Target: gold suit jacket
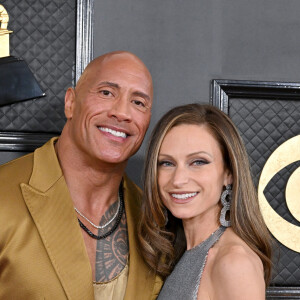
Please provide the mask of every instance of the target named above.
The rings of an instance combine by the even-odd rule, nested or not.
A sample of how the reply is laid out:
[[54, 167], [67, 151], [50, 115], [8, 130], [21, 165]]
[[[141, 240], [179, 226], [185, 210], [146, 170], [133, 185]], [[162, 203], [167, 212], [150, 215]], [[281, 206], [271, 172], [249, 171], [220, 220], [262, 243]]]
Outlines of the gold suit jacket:
[[[63, 299], [90, 300], [94, 299], [91, 267], [81, 232], [67, 186], [54, 149], [54, 138], [33, 153], [19, 158], [0, 167], [0, 299], [17, 299], [28, 300], [43, 299], [58, 300]], [[125, 297], [126, 300], [143, 299], [156, 299], [162, 284], [161, 279], [150, 271], [137, 251], [136, 223], [139, 215], [140, 203], [140, 191], [125, 175], [124, 184], [124, 196], [128, 230], [129, 246], [129, 274]]]

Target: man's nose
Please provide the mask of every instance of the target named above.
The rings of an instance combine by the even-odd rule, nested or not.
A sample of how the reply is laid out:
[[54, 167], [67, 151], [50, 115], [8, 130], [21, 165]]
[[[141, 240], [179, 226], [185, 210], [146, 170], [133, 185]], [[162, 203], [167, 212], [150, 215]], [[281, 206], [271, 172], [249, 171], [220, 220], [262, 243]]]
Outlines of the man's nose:
[[111, 108], [108, 113], [108, 116], [116, 119], [120, 122], [131, 122], [132, 119], [131, 114], [130, 105], [130, 101], [124, 96], [115, 100], [112, 104]]

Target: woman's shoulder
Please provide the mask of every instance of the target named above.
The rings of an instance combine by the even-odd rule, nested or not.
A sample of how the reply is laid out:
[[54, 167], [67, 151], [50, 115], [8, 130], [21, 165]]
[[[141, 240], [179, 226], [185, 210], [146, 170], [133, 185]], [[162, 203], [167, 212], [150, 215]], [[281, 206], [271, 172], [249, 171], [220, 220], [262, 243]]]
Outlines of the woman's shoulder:
[[230, 229], [227, 229], [224, 234], [224, 238], [219, 242], [218, 249], [216, 259], [216, 264], [222, 264], [230, 262], [230, 265], [234, 266], [236, 264], [244, 263], [258, 266], [263, 269], [262, 263], [258, 255], [237, 235]]
[[257, 254], [237, 235], [229, 227], [224, 234], [223, 239], [221, 239], [219, 244], [217, 244], [217, 249], [214, 262], [214, 267], [218, 269], [220, 268], [226, 272], [240, 272], [244, 269], [251, 271], [255, 271], [263, 274], [263, 265], [261, 260]]
[[242, 292], [244, 299], [264, 299], [265, 287], [263, 266], [262, 262], [256, 253], [240, 238], [230, 229], [224, 233], [224, 237], [220, 241], [219, 245], [216, 247], [211, 267], [211, 278], [214, 285], [224, 298], [222, 299], [240, 299]]

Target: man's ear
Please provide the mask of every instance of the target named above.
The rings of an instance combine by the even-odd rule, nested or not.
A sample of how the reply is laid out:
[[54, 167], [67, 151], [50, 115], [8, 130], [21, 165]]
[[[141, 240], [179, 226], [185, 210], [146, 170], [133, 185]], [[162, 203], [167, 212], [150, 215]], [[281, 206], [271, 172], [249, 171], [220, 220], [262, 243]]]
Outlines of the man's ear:
[[66, 118], [69, 119], [71, 119], [73, 115], [73, 111], [75, 106], [75, 92], [73, 88], [68, 88], [65, 95], [65, 107], [64, 109]]

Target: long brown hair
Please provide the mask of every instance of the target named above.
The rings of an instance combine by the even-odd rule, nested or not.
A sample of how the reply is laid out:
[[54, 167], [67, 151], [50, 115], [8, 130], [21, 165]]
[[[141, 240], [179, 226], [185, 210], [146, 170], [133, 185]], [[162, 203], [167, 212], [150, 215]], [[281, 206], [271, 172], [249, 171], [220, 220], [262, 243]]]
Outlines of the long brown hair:
[[182, 227], [182, 222], [171, 215], [164, 206], [160, 197], [157, 179], [157, 166], [158, 156], [162, 142], [168, 132], [174, 127], [182, 124], [205, 125], [217, 140], [221, 149], [226, 167], [231, 173], [233, 178], [232, 188], [232, 197], [230, 213], [231, 226], [234, 232], [247, 243], [250, 248], [259, 256], [263, 263], [266, 283], [270, 281], [271, 271], [271, 238], [260, 212], [256, 190], [252, 180], [247, 153], [242, 140], [235, 126], [228, 116], [216, 107], [210, 105], [190, 104], [173, 108], [162, 117], [155, 127], [150, 138], [145, 161], [144, 180], [144, 197], [140, 224], [138, 230], [138, 235], [142, 254], [147, 264], [163, 277], [167, 276], [172, 270], [177, 261], [186, 248], [186, 243]]

